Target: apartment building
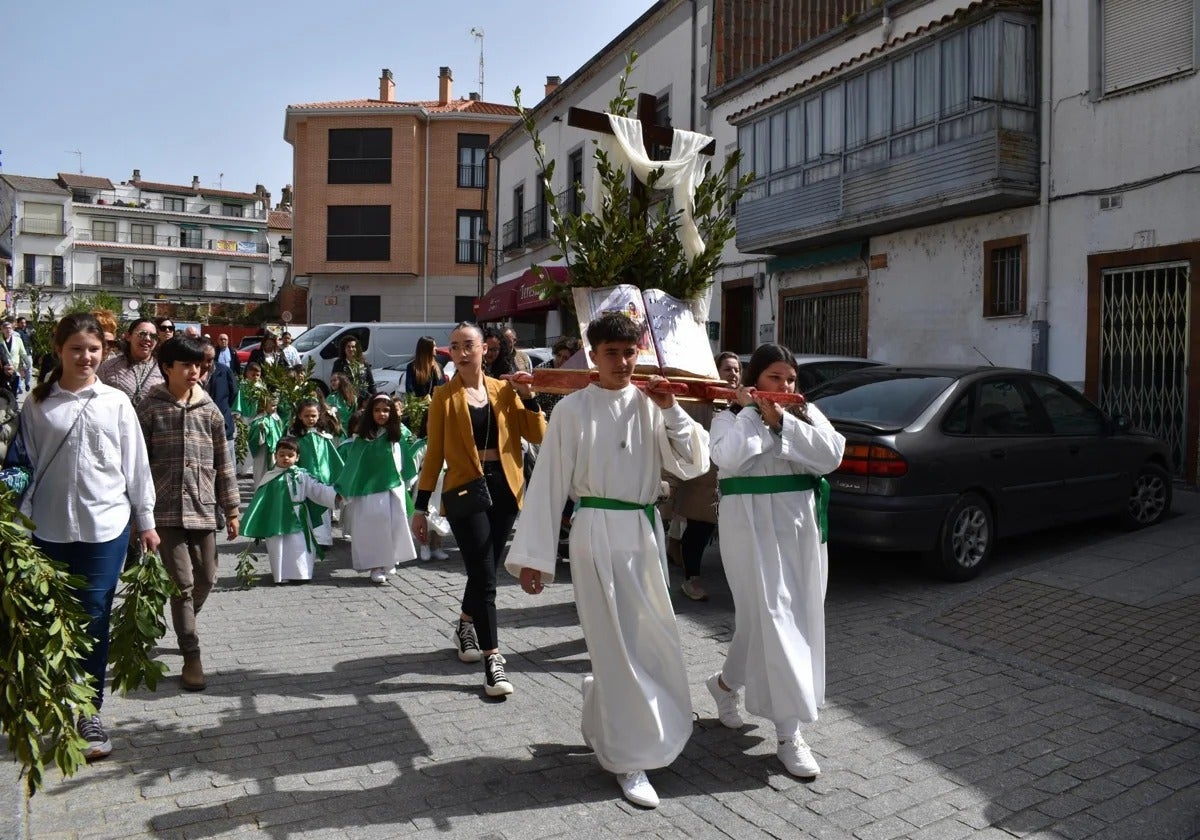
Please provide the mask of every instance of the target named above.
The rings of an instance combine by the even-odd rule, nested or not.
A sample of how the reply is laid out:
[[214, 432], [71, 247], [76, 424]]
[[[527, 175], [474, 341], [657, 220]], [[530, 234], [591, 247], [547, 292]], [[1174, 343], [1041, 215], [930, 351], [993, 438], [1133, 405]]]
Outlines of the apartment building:
[[268, 300], [272, 290], [267, 245], [267, 211], [271, 196], [260, 184], [253, 193], [203, 187], [195, 177], [190, 185], [148, 182], [135, 169], [130, 180], [116, 183], [105, 177], [60, 172], [54, 179], [0, 175], [0, 204], [12, 208], [14, 273], [10, 290], [15, 311], [27, 312], [29, 287], [40, 289], [42, 303], [60, 312], [72, 295], [105, 290], [125, 302], [127, 313], [165, 311], [177, 304], [259, 304]]
[[[1199, 0], [1083, 0], [1067, 3], [1008, 0], [891, 0], [843, 6], [785, 51], [722, 65], [723, 76], [707, 94], [714, 125], [732, 125], [754, 186], [737, 208], [737, 247], [767, 256], [765, 264], [744, 289], [727, 289], [752, 307], [760, 335], [774, 337], [798, 351], [854, 353], [897, 362], [991, 363], [1046, 370], [1078, 385], [1110, 412], [1122, 412], [1172, 444], [1177, 475], [1196, 481], [1200, 438], [1200, 337], [1191, 322], [1200, 300], [1194, 273], [1200, 257], [1196, 114], [1200, 113]], [[797, 3], [747, 0], [722, 22], [732, 43], [753, 43], [764, 22], [797, 12]]]
[[289, 105], [286, 112], [284, 138], [293, 146], [295, 198], [292, 239], [295, 275], [308, 285], [309, 324], [333, 321], [447, 321], [473, 318], [487, 268], [488, 249], [479, 241], [487, 225], [485, 191], [495, 172], [486, 152], [491, 142], [518, 119], [515, 106], [481, 101], [477, 93], [455, 100], [450, 67], [439, 70], [437, 100], [398, 101], [392, 71], [382, 70], [377, 98]]

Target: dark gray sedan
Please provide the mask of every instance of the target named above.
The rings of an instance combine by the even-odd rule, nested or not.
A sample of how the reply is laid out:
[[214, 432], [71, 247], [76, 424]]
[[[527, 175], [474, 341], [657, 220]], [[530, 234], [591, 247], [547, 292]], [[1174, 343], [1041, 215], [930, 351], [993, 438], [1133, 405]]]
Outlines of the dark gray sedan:
[[1139, 528], [1157, 523], [1169, 512], [1172, 499], [1169, 450], [1162, 440], [1130, 428], [1125, 417], [1110, 418], [1069, 385], [1053, 377], [1024, 370], [989, 367], [910, 367], [880, 366], [851, 372], [811, 390], [808, 396], [848, 439], [843, 464], [829, 477], [832, 493], [829, 517], [832, 542], [885, 551], [922, 551], [934, 571], [950, 580], [965, 580], [975, 576], [992, 554], [997, 538], [1105, 515], [1117, 515], [1126, 527]]

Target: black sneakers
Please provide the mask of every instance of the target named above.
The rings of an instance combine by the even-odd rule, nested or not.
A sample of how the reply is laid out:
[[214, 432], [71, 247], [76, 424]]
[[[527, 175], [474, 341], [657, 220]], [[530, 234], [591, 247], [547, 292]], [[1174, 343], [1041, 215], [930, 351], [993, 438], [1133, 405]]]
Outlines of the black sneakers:
[[488, 696], [497, 697], [513, 694], [513, 686], [508, 680], [504, 666], [506, 662], [503, 656], [497, 653], [487, 655], [485, 669], [485, 690]]
[[480, 661], [482, 657], [473, 623], [459, 619], [453, 631], [452, 637], [456, 645], [458, 658], [463, 662], [470, 663], [475, 663]]
[[79, 717], [77, 721], [77, 731], [88, 743], [84, 750], [84, 758], [89, 761], [106, 757], [112, 752], [112, 744], [102, 725], [99, 714], [88, 717]]

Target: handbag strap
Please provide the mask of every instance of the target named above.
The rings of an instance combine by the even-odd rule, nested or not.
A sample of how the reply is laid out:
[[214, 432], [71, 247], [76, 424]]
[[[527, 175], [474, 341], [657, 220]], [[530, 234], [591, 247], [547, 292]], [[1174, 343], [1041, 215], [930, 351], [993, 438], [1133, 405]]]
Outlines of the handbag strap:
[[36, 487], [67, 441], [71, 437], [92, 400], [96, 397], [96, 393], [92, 393], [75, 416], [65, 435], [59, 442], [49, 457], [43, 461], [40, 457], [39, 463], [34, 465], [34, 472], [27, 491], [27, 498], [32, 501]]

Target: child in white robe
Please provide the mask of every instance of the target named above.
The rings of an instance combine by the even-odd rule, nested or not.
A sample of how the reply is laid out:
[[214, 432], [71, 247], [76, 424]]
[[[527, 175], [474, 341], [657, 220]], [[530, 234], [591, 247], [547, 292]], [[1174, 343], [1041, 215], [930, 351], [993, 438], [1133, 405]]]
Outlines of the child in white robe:
[[603, 768], [617, 775], [624, 797], [637, 805], [655, 808], [659, 800], [644, 771], [669, 765], [682, 751], [692, 731], [692, 705], [679, 635], [664, 572], [664, 534], [655, 512], [662, 468], [686, 480], [704, 474], [709, 468], [707, 433], [680, 408], [671, 394], [652, 390], [659, 380], [652, 377], [645, 394], [631, 384], [641, 329], [625, 315], [613, 312], [590, 322], [587, 332], [600, 381], [559, 401], [544, 439], [505, 566], [534, 595], [554, 577], [562, 510], [569, 497], [577, 502], [569, 549], [576, 603], [593, 670], [583, 683], [582, 733]]
[[286, 437], [279, 440], [274, 451], [275, 468], [264, 475], [246, 512], [243, 525], [243, 534], [265, 540], [272, 576], [276, 584], [292, 581], [311, 581], [319, 550], [315, 540], [308, 501], [330, 508], [338, 499], [335, 489], [318, 481], [298, 466], [299, 448], [295, 438]]
[[821, 769], [800, 732], [801, 724], [815, 722], [825, 691], [825, 649], [824, 602], [828, 565], [824, 508], [828, 498], [828, 485], [821, 476], [839, 467], [846, 442], [814, 405], [797, 414], [789, 413], [758, 392], [794, 392], [797, 366], [789, 349], [770, 343], [755, 350], [737, 394], [737, 405], [715, 416], [711, 428], [711, 460], [718, 466], [721, 557], [735, 605], [735, 631], [722, 670], [708, 678], [707, 686], [717, 705], [719, 722], [730, 728], [741, 728], [738, 693], [744, 685], [748, 712], [770, 719], [776, 727], [778, 757], [792, 776], [817, 777]]
[[400, 419], [387, 395], [377, 395], [371, 400], [363, 414], [355, 437], [350, 445], [336, 485], [347, 501], [342, 512], [343, 523], [352, 531], [352, 565], [355, 570], [369, 572], [371, 581], [376, 584], [386, 584], [388, 572], [403, 561], [416, 559], [417, 554], [410, 527], [411, 503], [405, 487], [406, 460], [411, 472], [411, 456], [406, 453]]

